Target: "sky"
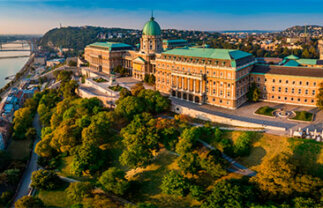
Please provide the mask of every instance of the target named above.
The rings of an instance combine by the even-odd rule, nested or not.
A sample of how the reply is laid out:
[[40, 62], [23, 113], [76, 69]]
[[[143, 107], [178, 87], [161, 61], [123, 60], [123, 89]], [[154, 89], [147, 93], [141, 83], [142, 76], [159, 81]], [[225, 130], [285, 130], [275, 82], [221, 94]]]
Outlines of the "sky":
[[107, 27], [116, 27], [137, 29], [141, 29], [145, 23], [150, 17], [153, 9], [156, 20], [160, 25], [162, 29], [180, 29], [213, 31], [232, 30], [281, 30], [296, 25], [303, 25], [308, 24], [323, 25], [323, 0], [0, 0], [0, 34], [44, 34], [49, 30], [57, 27], [61, 24], [64, 26], [80, 26], [89, 25]]

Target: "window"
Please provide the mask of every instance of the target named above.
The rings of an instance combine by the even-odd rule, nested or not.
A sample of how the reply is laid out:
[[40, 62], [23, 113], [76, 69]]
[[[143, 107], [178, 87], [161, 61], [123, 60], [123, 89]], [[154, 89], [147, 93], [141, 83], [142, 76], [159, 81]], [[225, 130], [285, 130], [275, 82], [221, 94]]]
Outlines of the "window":
[[292, 97], [291, 100], [292, 101], [295, 99]]
[[292, 88], [292, 94], [294, 94], [294, 88]]
[[272, 90], [273, 93], [275, 91], [275, 87], [273, 85]]
[[227, 86], [230, 87], [231, 87], [231, 84], [229, 82]]
[[304, 99], [304, 102], [307, 102], [307, 99]]
[[285, 88], [285, 93], [288, 93], [288, 88]]
[[230, 92], [229, 93], [228, 91], [227, 96], [230, 97]]
[[302, 85], [302, 81], [301, 82], [300, 80], [299, 85]]
[[293, 81], [292, 84], [295, 85], [295, 81]]
[[286, 84], [288, 84], [288, 80], [286, 80]]
[[211, 99], [214, 101], [212, 102], [215, 102], [215, 98]]
[[311, 102], [314, 103], [314, 99], [312, 99]]
[[316, 91], [315, 93], [315, 90], [312, 90], [312, 95], [315, 95]]
[[278, 97], [279, 101], [281, 98], [279, 95]]
[[282, 80], [279, 80], [279, 83], [282, 83]]
[[273, 79], [272, 82], [275, 83], [275, 79]]
[[267, 78], [265, 78], [264, 80], [266, 83], [267, 79]]
[[263, 90], [266, 91], [266, 86], [265, 87], [264, 85]]
[[297, 102], [300, 102], [300, 98], [296, 99], [299, 101]]
[[214, 90], [213, 88], [213, 94], [217, 93], [216, 92], [215, 88]]
[[274, 99], [274, 96], [272, 96], [272, 99]]
[[308, 89], [306, 89], [305, 92], [306, 96], [308, 93]]
[[301, 94], [301, 89], [299, 89], [298, 92], [298, 94]]
[[313, 85], [316, 86], [316, 82], [314, 82]]
[[306, 82], [307, 87], [309, 84], [309, 82]]
[[283, 98], [286, 100], [287, 100], [287, 97]]
[[279, 87], [278, 90], [278, 92], [281, 92], [281, 87]]
[[258, 76], [257, 81], [260, 82], [260, 78]]

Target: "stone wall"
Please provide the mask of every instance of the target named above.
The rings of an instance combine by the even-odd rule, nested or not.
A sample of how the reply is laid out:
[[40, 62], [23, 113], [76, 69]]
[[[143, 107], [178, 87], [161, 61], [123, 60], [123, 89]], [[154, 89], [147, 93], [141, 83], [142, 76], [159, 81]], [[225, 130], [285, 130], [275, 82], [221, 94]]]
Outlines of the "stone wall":
[[254, 123], [238, 120], [228, 118], [220, 116], [215, 115], [208, 113], [196, 110], [186, 107], [176, 104], [172, 104], [171, 109], [171, 111], [176, 113], [181, 114], [187, 115], [191, 117], [203, 120], [208, 121], [229, 125], [242, 127], [255, 128], [262, 128], [270, 130], [281, 131], [285, 131], [286, 129], [282, 127], [272, 126]]

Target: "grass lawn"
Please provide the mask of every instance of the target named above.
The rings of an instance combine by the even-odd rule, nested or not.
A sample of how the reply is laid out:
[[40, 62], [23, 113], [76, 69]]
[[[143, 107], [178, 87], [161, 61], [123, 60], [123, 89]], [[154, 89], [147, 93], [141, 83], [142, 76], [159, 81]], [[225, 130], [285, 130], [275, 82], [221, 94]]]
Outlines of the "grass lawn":
[[118, 85], [116, 86], [110, 86], [109, 89], [111, 89], [111, 90], [119, 92], [120, 91], [124, 88]]
[[163, 176], [171, 170], [179, 170], [176, 161], [177, 156], [169, 152], [170, 151], [162, 150], [157, 156], [153, 163], [145, 168], [139, 168], [131, 170], [127, 172], [127, 178], [135, 183], [136, 183], [136, 191], [134, 195], [130, 197], [129, 201], [138, 202], [151, 202], [155, 204], [159, 207], [179, 207], [177, 208], [186, 207], [192, 207], [200, 205], [198, 201], [191, 199], [190, 196], [183, 197], [179, 197], [165, 194], [161, 193], [159, 186], [161, 185]]
[[47, 208], [48, 207], [57, 207], [66, 208], [71, 207], [74, 203], [68, 199], [65, 190], [68, 186], [68, 183], [66, 183], [63, 187], [57, 190], [49, 191], [39, 190], [37, 194], [35, 195], [37, 196], [43, 201]]
[[269, 116], [273, 116], [272, 112], [275, 110], [275, 109], [268, 106], [265, 106], [261, 107], [258, 109], [257, 110], [255, 113], [257, 114]]
[[[274, 156], [283, 152], [291, 154], [293, 157], [299, 161], [301, 166], [311, 174], [323, 178], [323, 144], [312, 140], [298, 139], [290, 138], [282, 136], [278, 136], [265, 133], [255, 133], [255, 137], [253, 138], [253, 142], [251, 151], [250, 155], [245, 157], [237, 158], [237, 161], [243, 165], [253, 170], [258, 171], [262, 162], [267, 159], [274, 157]], [[234, 142], [244, 132], [236, 131], [224, 131], [223, 137], [230, 139]], [[216, 146], [214, 142], [210, 142], [211, 145]]]
[[301, 166], [305, 168], [308, 172], [318, 177], [319, 177], [323, 178], [323, 144], [313, 140], [297, 139], [291, 138], [289, 139], [290, 147], [293, 153], [293, 157], [300, 162]]
[[292, 152], [289, 147], [289, 143], [287, 138], [282, 136], [278, 136], [264, 133], [256, 133], [254, 138], [253, 141], [251, 152], [249, 156], [240, 158], [238, 160], [242, 164], [251, 169], [257, 171], [260, 166], [260, 165], [264, 160], [269, 159], [280, 153], [285, 152], [287, 152], [292, 153]]
[[31, 150], [32, 146], [32, 141], [27, 139], [23, 140], [14, 140], [12, 139], [7, 149], [8, 151], [11, 155], [13, 159], [17, 160], [21, 160], [28, 159], [28, 158], [30, 155]]
[[305, 121], [312, 121], [313, 119], [313, 114], [309, 112], [305, 111], [295, 111], [296, 115], [296, 116], [291, 119]]
[[99, 83], [103, 82], [107, 82], [107, 80], [101, 77], [99, 78], [92, 79], [94, 80], [94, 81]]

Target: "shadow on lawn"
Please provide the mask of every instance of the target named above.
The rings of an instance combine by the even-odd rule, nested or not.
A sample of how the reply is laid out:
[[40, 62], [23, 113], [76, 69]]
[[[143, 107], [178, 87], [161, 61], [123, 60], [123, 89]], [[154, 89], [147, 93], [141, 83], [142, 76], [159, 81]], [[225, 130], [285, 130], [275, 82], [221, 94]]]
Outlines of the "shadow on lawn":
[[322, 147], [322, 143], [314, 141], [315, 140], [298, 139], [291, 138], [289, 141], [293, 153], [292, 156], [293, 159], [298, 162], [301, 167], [310, 174], [311, 174], [318, 177], [323, 178], [323, 158]]

